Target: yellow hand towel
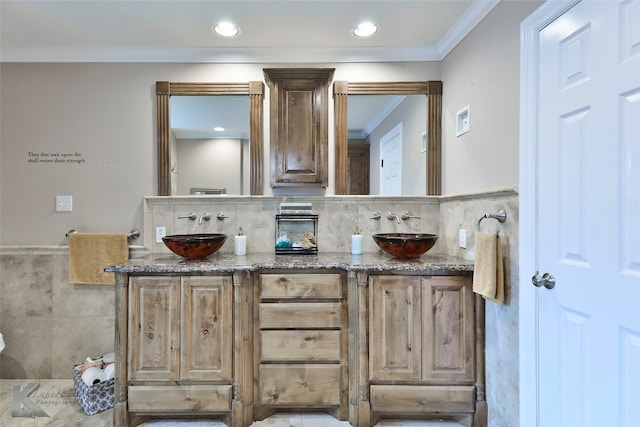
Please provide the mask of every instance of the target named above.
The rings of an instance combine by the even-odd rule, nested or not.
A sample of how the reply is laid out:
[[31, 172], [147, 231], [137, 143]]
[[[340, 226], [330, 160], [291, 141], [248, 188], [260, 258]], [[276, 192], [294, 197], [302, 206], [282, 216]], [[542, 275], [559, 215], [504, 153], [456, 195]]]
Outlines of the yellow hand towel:
[[129, 258], [128, 241], [127, 234], [93, 233], [72, 233], [69, 237], [69, 282], [84, 284], [115, 284], [114, 273], [106, 273], [103, 268], [123, 262]]
[[504, 304], [504, 275], [501, 245], [499, 235], [486, 233], [478, 233], [476, 240], [476, 257], [473, 278], [473, 291], [494, 302]]

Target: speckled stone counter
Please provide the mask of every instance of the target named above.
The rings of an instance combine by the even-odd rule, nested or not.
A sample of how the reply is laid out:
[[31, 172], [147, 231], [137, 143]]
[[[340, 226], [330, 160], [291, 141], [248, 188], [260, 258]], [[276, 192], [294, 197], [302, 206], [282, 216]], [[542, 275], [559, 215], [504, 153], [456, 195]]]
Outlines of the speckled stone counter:
[[217, 253], [203, 260], [188, 260], [175, 255], [157, 254], [108, 267], [106, 271], [119, 273], [142, 274], [159, 274], [220, 273], [282, 269], [339, 269], [347, 271], [396, 272], [427, 274], [438, 274], [471, 272], [474, 264], [470, 261], [440, 254], [426, 254], [417, 259], [403, 260], [379, 253], [366, 253], [362, 255], [354, 255], [342, 253], [322, 253], [315, 255], [276, 255], [272, 253], [257, 253], [244, 256], [235, 256], [231, 254]]

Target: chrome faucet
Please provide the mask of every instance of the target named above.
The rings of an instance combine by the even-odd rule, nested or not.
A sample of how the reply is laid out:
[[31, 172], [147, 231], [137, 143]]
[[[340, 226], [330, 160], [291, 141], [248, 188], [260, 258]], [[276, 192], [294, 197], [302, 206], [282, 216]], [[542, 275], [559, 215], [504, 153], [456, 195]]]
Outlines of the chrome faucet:
[[375, 220], [379, 220], [381, 218], [381, 214], [379, 212], [375, 211], [370, 218], [371, 219]]
[[209, 213], [205, 213], [199, 218], [198, 223], [198, 225], [200, 225], [204, 222], [202, 221], [209, 221], [210, 219], [210, 215]]
[[402, 220], [406, 221], [407, 220], [411, 218], [412, 218], [420, 219], [420, 217], [415, 215], [410, 211], [405, 211], [401, 216]]
[[178, 219], [188, 219], [193, 221], [196, 220], [197, 215], [193, 212], [190, 212], [188, 215], [184, 216], [178, 216]]
[[399, 225], [401, 222], [400, 217], [397, 215], [391, 212], [389, 212], [387, 216], [388, 221], [389, 220], [394, 220], [394, 218]]
[[228, 218], [228, 216], [222, 213], [217, 213], [216, 218], [219, 220], [223, 220], [227, 218]]

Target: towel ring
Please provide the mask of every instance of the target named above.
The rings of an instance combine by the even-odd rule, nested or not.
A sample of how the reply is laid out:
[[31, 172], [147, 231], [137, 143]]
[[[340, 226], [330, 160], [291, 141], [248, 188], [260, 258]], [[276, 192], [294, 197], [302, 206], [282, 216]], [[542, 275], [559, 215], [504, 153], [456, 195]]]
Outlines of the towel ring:
[[[498, 213], [490, 214], [486, 213], [478, 220], [477, 227], [477, 231], [480, 231], [480, 225], [483, 219], [494, 219], [501, 223], [503, 223], [507, 220], [507, 216], [506, 211], [502, 209], [497, 212]], [[502, 230], [499, 227], [497, 231], [498, 233]]]

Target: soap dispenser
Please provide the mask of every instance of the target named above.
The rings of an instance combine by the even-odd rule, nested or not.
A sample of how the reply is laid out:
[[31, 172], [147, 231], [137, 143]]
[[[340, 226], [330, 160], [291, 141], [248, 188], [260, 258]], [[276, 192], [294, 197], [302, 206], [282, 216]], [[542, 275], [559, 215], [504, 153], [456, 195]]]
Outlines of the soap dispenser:
[[242, 256], [246, 255], [246, 243], [247, 245], [246, 236], [243, 234], [242, 227], [240, 227], [237, 236], [235, 236], [235, 240], [234, 253], [237, 256]]
[[356, 227], [355, 234], [351, 236], [351, 254], [356, 255], [361, 255], [362, 253], [363, 237], [359, 232], [358, 227], [357, 229]]

